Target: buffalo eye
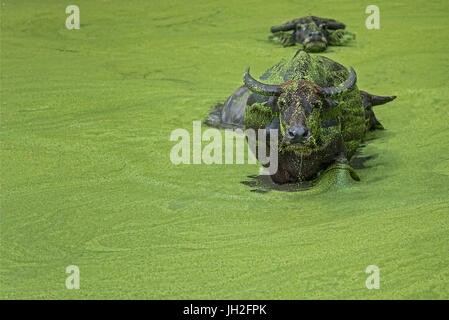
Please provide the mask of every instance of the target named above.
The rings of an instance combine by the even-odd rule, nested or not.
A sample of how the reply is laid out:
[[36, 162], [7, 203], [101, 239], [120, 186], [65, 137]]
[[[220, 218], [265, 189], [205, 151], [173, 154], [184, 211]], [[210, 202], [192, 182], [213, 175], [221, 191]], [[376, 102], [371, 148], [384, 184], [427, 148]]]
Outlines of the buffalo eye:
[[327, 98], [324, 101], [324, 110], [328, 110], [338, 105], [339, 104], [335, 101], [331, 99]]
[[283, 100], [278, 100], [278, 105], [279, 109], [283, 109], [286, 105], [285, 101]]
[[312, 103], [312, 107], [313, 109], [317, 109], [321, 108], [322, 104], [323, 103], [319, 100], [316, 101]]

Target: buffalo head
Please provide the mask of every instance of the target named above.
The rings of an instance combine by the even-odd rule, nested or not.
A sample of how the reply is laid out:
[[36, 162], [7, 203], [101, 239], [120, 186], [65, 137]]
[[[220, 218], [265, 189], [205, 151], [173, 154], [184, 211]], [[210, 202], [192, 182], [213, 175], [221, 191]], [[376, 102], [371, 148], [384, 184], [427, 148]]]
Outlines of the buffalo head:
[[289, 149], [300, 151], [316, 147], [320, 142], [320, 138], [322, 123], [321, 114], [330, 110], [339, 104], [331, 98], [352, 88], [356, 82], [356, 72], [350, 67], [350, 73], [348, 78], [339, 85], [334, 87], [322, 87], [313, 82], [304, 79], [298, 80], [293, 80], [277, 85], [265, 84], [258, 81], [251, 76], [248, 68], [245, 73], [244, 78], [245, 86], [249, 88], [252, 92], [262, 95], [275, 97], [277, 102], [272, 105], [273, 108], [278, 108], [281, 132], [281, 145]]

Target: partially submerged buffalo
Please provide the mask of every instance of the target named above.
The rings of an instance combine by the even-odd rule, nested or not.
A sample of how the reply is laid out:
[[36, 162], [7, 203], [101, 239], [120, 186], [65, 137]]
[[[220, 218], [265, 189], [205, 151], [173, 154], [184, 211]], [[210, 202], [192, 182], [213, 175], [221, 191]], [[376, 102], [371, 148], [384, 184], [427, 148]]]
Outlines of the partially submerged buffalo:
[[358, 180], [358, 176], [348, 164], [348, 160], [354, 155], [368, 130], [381, 129], [381, 125], [375, 116], [372, 107], [386, 103], [397, 97], [393, 96], [380, 97], [358, 90], [356, 83], [356, 74], [352, 67], [348, 70], [338, 63], [323, 56], [311, 55], [300, 49], [293, 58], [284, 60], [270, 68], [261, 77], [261, 82], [253, 78], [247, 70], [244, 76], [244, 86], [237, 89], [225, 102], [212, 110], [205, 124], [217, 127], [234, 127], [258, 129], [273, 129], [278, 131], [279, 142], [278, 161], [278, 171], [271, 176], [275, 183], [283, 183], [309, 181], [315, 179], [322, 171], [331, 167], [335, 169], [348, 171], [353, 179]]
[[333, 46], [343, 45], [349, 41], [354, 39], [355, 35], [345, 30], [345, 25], [337, 20], [323, 18], [312, 16], [300, 17], [302, 18], [295, 19], [280, 26], [275, 26], [271, 27], [272, 36], [270, 35], [269, 39], [275, 42], [279, 42], [284, 46], [291, 46], [297, 44], [302, 45], [304, 50], [310, 52], [320, 52], [325, 51], [328, 45], [335, 45]]

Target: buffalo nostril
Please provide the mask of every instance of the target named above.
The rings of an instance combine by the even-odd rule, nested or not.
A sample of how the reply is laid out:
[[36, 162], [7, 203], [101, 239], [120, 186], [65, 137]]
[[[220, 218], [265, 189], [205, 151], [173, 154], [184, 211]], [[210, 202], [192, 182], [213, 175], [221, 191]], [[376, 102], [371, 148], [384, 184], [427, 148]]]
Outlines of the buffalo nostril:
[[309, 133], [307, 129], [304, 129], [303, 133], [302, 134], [303, 139], [304, 138], [308, 136]]
[[295, 136], [299, 137], [303, 137], [307, 135], [307, 131], [304, 127], [300, 126], [298, 127], [296, 127], [294, 131], [295, 135]]
[[286, 130], [286, 135], [289, 140], [297, 141], [298, 142], [304, 140], [309, 136], [309, 129], [303, 126], [295, 126]]

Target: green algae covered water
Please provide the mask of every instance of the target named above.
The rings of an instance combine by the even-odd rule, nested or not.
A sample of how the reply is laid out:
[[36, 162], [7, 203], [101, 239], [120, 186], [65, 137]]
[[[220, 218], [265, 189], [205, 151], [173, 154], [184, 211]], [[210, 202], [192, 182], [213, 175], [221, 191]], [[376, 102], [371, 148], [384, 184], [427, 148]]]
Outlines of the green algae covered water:
[[[130, 298], [172, 299], [334, 299], [449, 298], [449, 126], [448, 1], [376, 1], [380, 9], [380, 30], [368, 30], [365, 25], [367, 1], [278, 1], [274, 2], [242, 1], [76, 1], [80, 9], [81, 29], [68, 31], [65, 26], [67, 1], [1, 1], [1, 274], [0, 297], [41, 299]], [[323, 191], [298, 190], [290, 186], [274, 187], [259, 177], [258, 165], [174, 165], [170, 160], [170, 133], [179, 127], [192, 132], [192, 121], [204, 119], [212, 106], [228, 97], [240, 85], [244, 69], [249, 66], [256, 77], [282, 58], [292, 56], [299, 47], [283, 48], [268, 41], [269, 27], [309, 14], [342, 20], [357, 37], [349, 46], [328, 48], [324, 55], [357, 71], [359, 88], [378, 95], [398, 95], [397, 100], [374, 110], [386, 129], [369, 135], [353, 162], [361, 181]], [[67, 290], [65, 285], [67, 265], [79, 266], [81, 290]], [[380, 290], [368, 290], [365, 285], [367, 265], [380, 267]]]

